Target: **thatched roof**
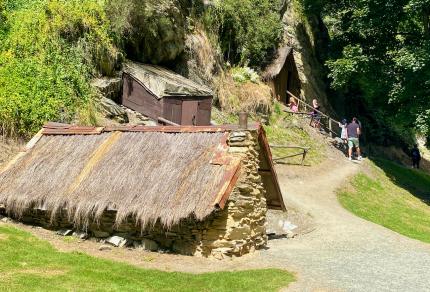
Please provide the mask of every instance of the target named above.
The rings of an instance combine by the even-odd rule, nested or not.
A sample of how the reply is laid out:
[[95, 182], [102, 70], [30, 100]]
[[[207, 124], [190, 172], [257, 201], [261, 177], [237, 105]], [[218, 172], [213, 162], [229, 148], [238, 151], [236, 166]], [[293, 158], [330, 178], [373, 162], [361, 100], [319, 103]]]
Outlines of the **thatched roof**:
[[204, 97], [213, 96], [213, 92], [205, 86], [197, 83], [174, 72], [159, 66], [153, 65], [130, 62], [127, 62], [124, 66], [124, 73], [131, 76], [140, 83], [155, 96], [160, 99], [164, 97], [173, 96], [185, 96]]
[[290, 54], [292, 54], [292, 48], [288, 46], [284, 46], [278, 49], [276, 58], [271, 63], [262, 74], [262, 79], [267, 81], [268, 80], [274, 79], [281, 71], [284, 66], [287, 59]]
[[[223, 208], [238, 177], [241, 162], [238, 157], [228, 154], [226, 141], [229, 132], [235, 126], [209, 127], [145, 127], [141, 126], [113, 128], [79, 127], [56, 124], [49, 124], [29, 143], [27, 151], [17, 157], [16, 161], [0, 173], [0, 203], [6, 205], [7, 211], [19, 217], [28, 209], [40, 207], [52, 213], [53, 218], [62, 210], [67, 210], [69, 217], [76, 225], [85, 226], [91, 220], [97, 220], [107, 208], [117, 210], [117, 223], [121, 223], [125, 218], [131, 217], [143, 227], [158, 220], [168, 228], [182, 219], [193, 216], [200, 221], [218, 208]], [[280, 193], [274, 201], [279, 202]], [[280, 202], [283, 208], [282, 196]]]

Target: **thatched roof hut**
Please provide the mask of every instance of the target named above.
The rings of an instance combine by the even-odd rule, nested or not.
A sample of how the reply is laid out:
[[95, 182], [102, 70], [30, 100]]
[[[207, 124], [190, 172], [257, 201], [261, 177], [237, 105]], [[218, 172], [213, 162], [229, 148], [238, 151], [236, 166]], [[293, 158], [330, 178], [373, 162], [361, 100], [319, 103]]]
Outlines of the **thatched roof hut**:
[[[246, 158], [230, 153], [227, 140], [232, 131], [238, 130], [236, 126], [180, 127], [169, 126], [161, 127], [147, 127], [141, 126], [112, 128], [82, 127], [49, 123], [30, 142], [26, 150], [4, 169], [0, 171], [0, 204], [4, 204], [9, 213], [20, 217], [27, 209], [38, 208], [46, 210], [54, 217], [65, 209], [69, 217], [76, 225], [84, 225], [99, 218], [105, 210], [116, 210], [116, 223], [119, 224], [127, 218], [132, 217], [142, 227], [159, 222], [166, 228], [176, 224], [182, 219], [191, 217], [202, 220], [215, 210], [223, 208], [237, 180], [241, 165]], [[269, 207], [280, 209], [285, 209], [264, 132], [260, 125], [255, 125], [253, 131], [258, 132], [261, 165], [259, 166], [267, 192], [265, 196]]]
[[300, 94], [300, 81], [296, 64], [294, 58], [293, 49], [288, 46], [284, 46], [279, 48], [277, 52], [276, 57], [268, 67], [264, 71], [262, 75], [262, 79], [271, 87], [276, 97], [280, 97], [279, 98], [281, 102], [288, 103], [288, 98], [287, 91], [289, 91], [298, 97]]

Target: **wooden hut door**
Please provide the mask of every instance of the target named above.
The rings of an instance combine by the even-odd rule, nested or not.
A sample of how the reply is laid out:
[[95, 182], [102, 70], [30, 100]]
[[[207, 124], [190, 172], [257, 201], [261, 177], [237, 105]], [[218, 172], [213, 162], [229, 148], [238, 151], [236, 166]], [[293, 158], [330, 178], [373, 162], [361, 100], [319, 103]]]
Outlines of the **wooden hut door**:
[[197, 123], [197, 118], [198, 106], [199, 102], [196, 100], [184, 100], [182, 104], [182, 118], [181, 125], [196, 125]]

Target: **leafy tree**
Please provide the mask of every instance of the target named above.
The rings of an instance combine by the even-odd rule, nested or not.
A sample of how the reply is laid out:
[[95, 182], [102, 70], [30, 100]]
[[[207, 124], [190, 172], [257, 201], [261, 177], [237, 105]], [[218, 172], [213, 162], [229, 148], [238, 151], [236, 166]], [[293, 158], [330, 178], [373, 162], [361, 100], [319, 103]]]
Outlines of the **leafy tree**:
[[259, 67], [276, 48], [282, 36], [282, 22], [278, 11], [279, 7], [279, 0], [244, 0], [242, 1], [230, 0], [217, 1], [211, 12], [209, 17], [210, 21], [208, 26], [212, 27], [218, 35], [222, 51], [226, 59], [233, 64], [254, 66]]
[[383, 124], [387, 125], [402, 133], [415, 129], [424, 134], [429, 133], [430, 127], [430, 26], [429, 22], [430, 8], [430, 0], [343, 0], [337, 1], [329, 0], [324, 3], [318, 1], [312, 7], [312, 1], [306, 0], [300, 0], [308, 4], [307, 9], [313, 13], [319, 13], [323, 15], [329, 27], [331, 38], [330, 47], [331, 54], [327, 64], [332, 82], [332, 87], [347, 96], [360, 98], [364, 113], [371, 113], [375, 119], [383, 120]]

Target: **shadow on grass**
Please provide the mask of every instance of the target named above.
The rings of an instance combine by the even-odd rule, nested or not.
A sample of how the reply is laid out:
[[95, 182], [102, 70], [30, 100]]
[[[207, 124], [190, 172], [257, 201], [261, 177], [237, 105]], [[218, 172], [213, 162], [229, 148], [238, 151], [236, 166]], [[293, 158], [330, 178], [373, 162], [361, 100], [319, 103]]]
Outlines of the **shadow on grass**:
[[371, 157], [370, 159], [380, 168], [381, 168], [390, 179], [393, 183], [402, 188], [405, 189], [425, 203], [430, 206], [430, 175], [420, 170], [405, 167], [401, 165], [385, 159]]

